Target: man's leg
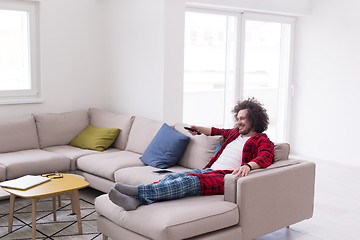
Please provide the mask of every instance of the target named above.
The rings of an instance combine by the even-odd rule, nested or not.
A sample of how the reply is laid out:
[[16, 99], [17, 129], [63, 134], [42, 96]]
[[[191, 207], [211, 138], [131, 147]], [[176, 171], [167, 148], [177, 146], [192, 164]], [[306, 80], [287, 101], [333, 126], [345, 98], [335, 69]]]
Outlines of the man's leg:
[[173, 180], [177, 178], [181, 178], [184, 177], [189, 174], [201, 173], [205, 170], [197, 169], [192, 169], [194, 170], [183, 171], [185, 172], [180, 172], [176, 173], [168, 174], [161, 179], [160, 181], [164, 181]]
[[[133, 186], [129, 185], [119, 182], [118, 181], [115, 185], [115, 189], [122, 193], [123, 194], [130, 196], [137, 196], [139, 195], [138, 190], [138, 186]], [[177, 173], [168, 174], [161, 179], [160, 182], [169, 181], [174, 180], [178, 178], [182, 178], [189, 174], [200, 173], [206, 172], [210, 170], [211, 169], [200, 170], [202, 169], [193, 169], [195, 170], [191, 170]]]
[[127, 195], [122, 193], [115, 188], [111, 189], [109, 193], [109, 197], [111, 201], [129, 211], [134, 210], [142, 204], [145, 203], [149, 204], [160, 201], [178, 199], [183, 197], [188, 196], [200, 195], [201, 190], [199, 177], [194, 176], [187, 176], [180, 178], [180, 177], [173, 180], [163, 181], [156, 183], [145, 185], [138, 185], [138, 195], [132, 196]]
[[151, 203], [160, 201], [177, 199], [188, 196], [200, 195], [201, 191], [200, 181], [198, 177], [192, 175], [188, 176], [188, 174], [197, 173], [203, 173], [211, 171], [211, 169], [200, 170], [199, 168], [194, 170], [188, 171], [180, 173], [170, 174], [165, 177], [157, 183], [150, 184], [146, 185], [132, 186], [121, 183], [120, 182], [115, 185], [115, 188], [110, 191], [109, 195], [110, 199], [116, 204], [122, 207], [126, 210], [134, 210], [139, 206], [144, 203], [150, 204]]
[[168, 200], [172, 200], [182, 198], [187, 196], [191, 196], [200, 195], [201, 191], [200, 181], [198, 177], [194, 176], [185, 176], [183, 177], [179, 177], [175, 179], [163, 181], [147, 185], [138, 185], [139, 196], [135, 197], [142, 201], [144, 201], [149, 204], [155, 202]]
[[115, 189], [121, 193], [129, 196], [137, 196], [138, 194], [138, 186], [133, 186], [129, 185], [119, 182], [118, 181], [115, 185]]
[[123, 194], [115, 189], [116, 188], [114, 188], [110, 190], [109, 195], [109, 199], [114, 203], [122, 207], [126, 210], [129, 211], [137, 209], [142, 203], [141, 201], [133, 197]]

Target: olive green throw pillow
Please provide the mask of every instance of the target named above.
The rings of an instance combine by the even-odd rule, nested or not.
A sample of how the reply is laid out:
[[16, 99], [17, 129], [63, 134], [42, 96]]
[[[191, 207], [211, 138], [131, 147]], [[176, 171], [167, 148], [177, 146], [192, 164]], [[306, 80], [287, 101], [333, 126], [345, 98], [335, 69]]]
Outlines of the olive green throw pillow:
[[105, 128], [95, 127], [91, 125], [88, 125], [80, 134], [71, 141], [70, 145], [76, 147], [87, 149], [95, 150], [99, 151], [103, 151], [110, 147], [112, 144], [116, 139], [120, 131], [120, 129], [116, 128]]

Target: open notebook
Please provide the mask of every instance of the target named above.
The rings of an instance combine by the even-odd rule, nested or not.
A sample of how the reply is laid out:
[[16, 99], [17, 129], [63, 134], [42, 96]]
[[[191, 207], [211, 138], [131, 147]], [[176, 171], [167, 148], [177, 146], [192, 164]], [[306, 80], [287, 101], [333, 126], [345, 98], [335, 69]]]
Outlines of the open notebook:
[[29, 175], [25, 175], [25, 176], [15, 179], [6, 181], [0, 183], [0, 186], [3, 187], [17, 189], [24, 190], [40, 184], [48, 181], [52, 179], [49, 178], [40, 176]]

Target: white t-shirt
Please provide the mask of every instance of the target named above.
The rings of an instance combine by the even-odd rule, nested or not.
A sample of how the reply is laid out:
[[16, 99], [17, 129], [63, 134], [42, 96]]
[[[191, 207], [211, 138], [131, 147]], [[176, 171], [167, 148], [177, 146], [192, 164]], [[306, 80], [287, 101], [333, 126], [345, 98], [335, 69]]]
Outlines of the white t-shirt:
[[219, 157], [215, 162], [210, 168], [214, 170], [234, 170], [239, 167], [241, 166], [242, 160], [243, 147], [246, 142], [250, 137], [245, 137], [241, 135], [240, 134], [237, 138], [227, 145]]

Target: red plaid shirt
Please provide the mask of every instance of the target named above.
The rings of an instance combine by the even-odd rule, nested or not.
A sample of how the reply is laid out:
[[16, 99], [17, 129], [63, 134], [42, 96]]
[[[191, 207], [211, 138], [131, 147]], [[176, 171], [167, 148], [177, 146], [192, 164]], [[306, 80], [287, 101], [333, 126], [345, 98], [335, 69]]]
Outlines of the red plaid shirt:
[[[242, 165], [251, 161], [255, 162], [261, 167], [265, 168], [272, 164], [274, 160], [274, 153], [273, 151], [274, 145], [267, 136], [266, 134], [261, 133], [257, 133], [247, 140], [243, 148], [242, 161]], [[200, 180], [201, 188], [201, 195], [207, 195], [224, 194], [224, 176], [233, 172], [233, 170], [216, 170], [207, 173], [197, 174], [189, 174], [197, 176]], [[222, 129], [212, 128], [211, 135], [222, 135], [224, 138], [224, 142], [221, 147], [217, 153], [204, 168], [211, 168], [212, 164], [218, 159], [222, 152], [228, 144], [234, 140], [240, 135], [238, 129]]]

